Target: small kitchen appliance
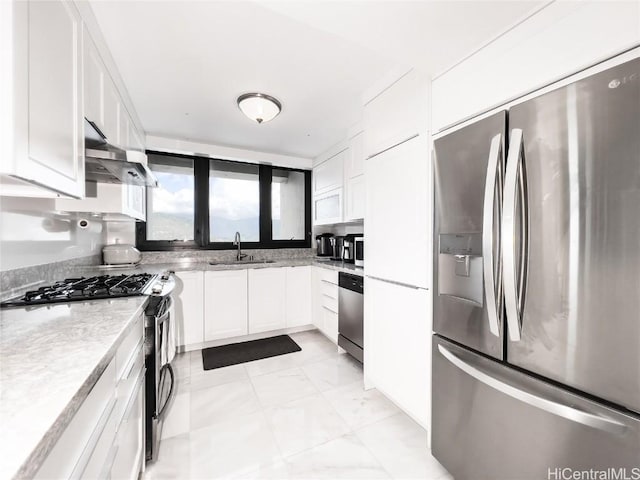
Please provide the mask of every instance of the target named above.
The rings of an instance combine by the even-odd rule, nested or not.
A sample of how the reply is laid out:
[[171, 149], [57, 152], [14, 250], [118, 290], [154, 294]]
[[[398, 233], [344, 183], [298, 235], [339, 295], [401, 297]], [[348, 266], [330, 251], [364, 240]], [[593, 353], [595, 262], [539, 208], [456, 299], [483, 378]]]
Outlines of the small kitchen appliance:
[[355, 263], [356, 255], [356, 238], [360, 238], [364, 236], [361, 234], [349, 234], [344, 237], [344, 242], [342, 258], [344, 262], [349, 263]]
[[316, 236], [316, 252], [317, 256], [324, 257], [330, 257], [334, 256], [333, 243], [334, 235], [331, 233], [324, 233]]
[[355, 237], [355, 265], [357, 266], [364, 267], [364, 237]]

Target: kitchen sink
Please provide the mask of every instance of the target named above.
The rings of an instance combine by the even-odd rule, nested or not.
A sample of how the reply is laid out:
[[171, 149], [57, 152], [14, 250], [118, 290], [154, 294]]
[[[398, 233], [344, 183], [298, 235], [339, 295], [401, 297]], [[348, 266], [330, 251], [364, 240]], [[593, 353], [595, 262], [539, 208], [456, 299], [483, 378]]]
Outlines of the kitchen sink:
[[235, 260], [231, 261], [208, 262], [209, 264], [214, 266], [219, 265], [219, 266], [236, 265], [245, 265], [266, 264], [270, 264], [275, 263], [275, 260]]

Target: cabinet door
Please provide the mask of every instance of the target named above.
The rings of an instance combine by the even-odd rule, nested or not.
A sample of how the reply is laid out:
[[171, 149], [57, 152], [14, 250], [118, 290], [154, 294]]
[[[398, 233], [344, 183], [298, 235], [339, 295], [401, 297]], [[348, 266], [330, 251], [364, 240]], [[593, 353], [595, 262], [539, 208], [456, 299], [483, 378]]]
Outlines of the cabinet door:
[[338, 188], [343, 186], [344, 170], [344, 164], [348, 154], [348, 149], [345, 149], [314, 168], [312, 173], [313, 181], [313, 191], [314, 195]]
[[103, 132], [107, 138], [108, 142], [112, 144], [118, 145], [120, 144], [119, 133], [120, 97], [115, 85], [110, 76], [105, 76], [104, 89], [104, 103], [103, 107], [104, 115], [104, 128]]
[[281, 268], [267, 268], [263, 269], [253, 269], [249, 270], [249, 332], [250, 334], [280, 329], [286, 327], [285, 312], [285, 269]]
[[343, 188], [341, 187], [320, 195], [315, 196], [313, 202], [313, 225], [333, 224], [342, 222], [343, 217], [342, 213], [343, 209]]
[[125, 149], [129, 149], [129, 141], [130, 121], [128, 113], [122, 102], [119, 103], [118, 130], [118, 139], [120, 148]]
[[321, 267], [312, 267], [311, 281], [312, 287], [312, 321], [313, 325], [322, 330], [323, 327], [322, 322], [322, 276]]
[[425, 288], [429, 287], [431, 276], [431, 210], [431, 173], [429, 153], [426, 136], [422, 135], [366, 160], [366, 217], [365, 234], [367, 243], [366, 248], [366, 261], [367, 275]]
[[20, 124], [16, 133], [15, 171], [17, 175], [67, 195], [78, 197], [84, 196], [84, 150], [82, 84], [82, 23], [75, 6], [68, 1], [34, 1], [22, 6], [17, 2], [16, 8], [28, 8], [28, 60], [28, 74], [26, 79], [15, 78], [27, 82], [28, 88], [27, 102], [18, 108], [29, 110], [25, 125]]
[[365, 278], [364, 314], [365, 318], [365, 375], [376, 387], [421, 424], [428, 428], [430, 406], [431, 344], [431, 319], [430, 292], [422, 289], [409, 288], [372, 279]]
[[200, 345], [204, 340], [204, 303], [203, 299], [204, 291], [204, 283], [203, 272], [195, 271], [193, 272], [178, 272], [175, 274], [176, 280], [176, 286], [173, 293], [176, 325], [179, 346]]
[[364, 139], [365, 157], [367, 158], [400, 143], [417, 134], [426, 134], [428, 114], [428, 81], [421, 78], [414, 70], [405, 75], [364, 106]]
[[365, 213], [365, 179], [364, 175], [360, 175], [360, 176], [348, 179], [347, 184], [346, 216], [346, 220], [349, 221], [361, 219], [364, 219]]
[[364, 150], [364, 132], [361, 132], [350, 139], [348, 154], [345, 160], [345, 178], [348, 179], [364, 174], [365, 157]]
[[124, 213], [133, 218], [138, 220], [145, 221], [146, 219], [146, 187], [126, 184], [122, 186], [126, 199], [125, 197], [126, 208]]
[[321, 312], [322, 320], [322, 325], [321, 329], [326, 336], [336, 344], [338, 340], [338, 313], [334, 312], [332, 309], [323, 304]]
[[289, 267], [284, 269], [286, 273], [286, 291], [285, 295], [286, 307], [286, 326], [291, 327], [311, 324], [312, 305], [311, 298], [311, 266], [303, 266], [301, 267]]
[[84, 86], [83, 84], [84, 100], [84, 117], [95, 123], [100, 130], [104, 131], [104, 113], [103, 109], [104, 93], [104, 84], [106, 72], [104, 65], [95, 45], [85, 27], [83, 39], [84, 43], [83, 54]]
[[247, 270], [230, 270], [228, 271], [211, 271], [205, 272], [205, 289], [204, 293], [205, 299], [205, 341], [227, 338], [248, 334], [247, 281]]

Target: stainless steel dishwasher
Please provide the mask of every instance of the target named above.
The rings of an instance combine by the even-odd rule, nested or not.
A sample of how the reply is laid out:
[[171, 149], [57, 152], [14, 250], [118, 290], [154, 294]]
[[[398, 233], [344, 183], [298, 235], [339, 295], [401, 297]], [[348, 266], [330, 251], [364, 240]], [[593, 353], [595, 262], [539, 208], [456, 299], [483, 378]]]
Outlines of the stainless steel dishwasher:
[[339, 328], [338, 345], [343, 348], [350, 354], [360, 362], [363, 362], [363, 351], [364, 347], [363, 334], [363, 277], [341, 272], [339, 274]]

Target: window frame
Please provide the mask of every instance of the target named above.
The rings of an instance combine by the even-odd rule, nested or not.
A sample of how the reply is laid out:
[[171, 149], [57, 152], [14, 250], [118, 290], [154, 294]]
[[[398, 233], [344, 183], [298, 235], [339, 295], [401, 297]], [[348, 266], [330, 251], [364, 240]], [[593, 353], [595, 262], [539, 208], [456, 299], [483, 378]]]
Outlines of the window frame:
[[[275, 165], [257, 164], [223, 159], [207, 156], [182, 154], [152, 150], [146, 150], [147, 154], [189, 159], [193, 160], [194, 172], [194, 240], [184, 241], [160, 240], [147, 240], [146, 235], [147, 221], [136, 222], [136, 247], [143, 251], [216, 250], [232, 250], [238, 248], [231, 242], [209, 242], [209, 160], [221, 162], [258, 165], [259, 191], [259, 232], [260, 240], [256, 242], [242, 242], [242, 248], [247, 249], [304, 248], [311, 248], [311, 195], [311, 170], [284, 167]], [[284, 170], [304, 173], [305, 179], [305, 238], [297, 240], [273, 240], [272, 235], [272, 219], [271, 188], [273, 170]], [[145, 193], [147, 201], [150, 192], [147, 188]]]

